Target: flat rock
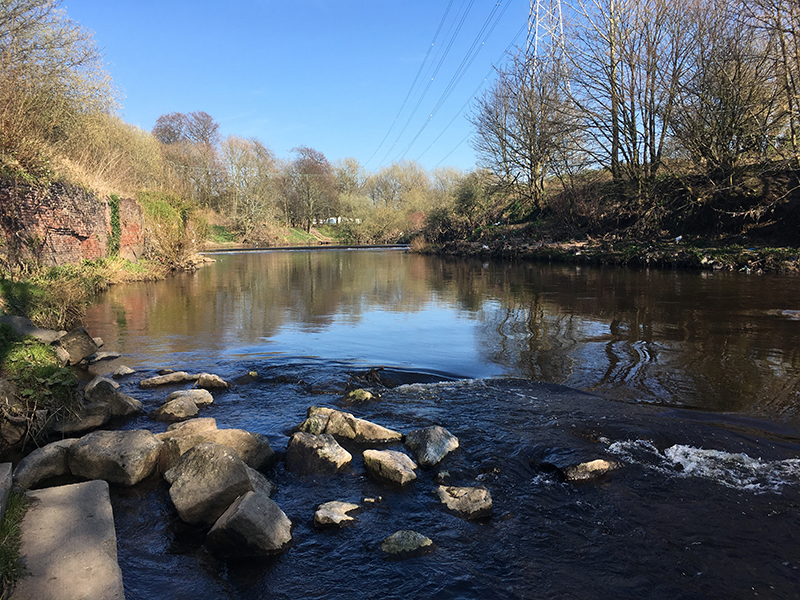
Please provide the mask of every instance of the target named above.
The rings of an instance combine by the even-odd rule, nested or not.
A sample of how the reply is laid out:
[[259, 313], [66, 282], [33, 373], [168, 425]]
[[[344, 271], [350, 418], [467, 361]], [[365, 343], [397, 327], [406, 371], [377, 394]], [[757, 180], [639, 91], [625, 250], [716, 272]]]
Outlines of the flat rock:
[[190, 374], [184, 371], [179, 371], [175, 372], [171, 372], [166, 374], [144, 379], [139, 382], [139, 386], [143, 388], [148, 388], [171, 384], [181, 383], [189, 381], [196, 381], [199, 376], [197, 375]]
[[562, 470], [564, 476], [567, 481], [585, 481], [601, 477], [620, 466], [617, 462], [600, 459], [595, 460], [566, 467]]
[[190, 419], [198, 415], [199, 411], [197, 406], [191, 399], [184, 397], [179, 397], [168, 401], [152, 413], [152, 417], [157, 421], [174, 422]]
[[170, 438], [187, 436], [196, 434], [204, 431], [217, 429], [216, 419], [209, 417], [191, 419], [170, 425], [165, 432], [155, 434], [158, 439], [165, 441]]
[[68, 458], [68, 451], [71, 446], [78, 441], [77, 437], [53, 442], [31, 452], [20, 461], [14, 471], [14, 483], [24, 489], [30, 489], [35, 487], [51, 478], [70, 474]]
[[185, 398], [191, 400], [198, 407], [205, 406], [213, 404], [214, 400], [212, 395], [207, 389], [190, 389], [188, 390], [180, 390], [172, 392], [167, 398], [167, 402], [173, 400], [180, 398]]
[[33, 324], [31, 320], [27, 317], [8, 315], [0, 316], [0, 324], [7, 324], [20, 336], [31, 336], [43, 343], [47, 344], [51, 344], [55, 342], [63, 336], [66, 332], [39, 328]]
[[70, 470], [73, 475], [90, 479], [101, 479], [109, 482], [132, 486], [150, 475], [155, 471], [162, 444], [151, 432], [144, 430], [132, 430], [128, 431], [97, 431], [86, 435], [68, 448], [68, 458]]
[[26, 494], [33, 502], [21, 523], [21, 554], [29, 574], [18, 582], [11, 595], [11, 600], [124, 600], [125, 596], [121, 571], [117, 559], [116, 537], [108, 485], [105, 481], [96, 480], [30, 492]]
[[[320, 433], [330, 434], [338, 438], [354, 441], [358, 443], [383, 443], [399, 441], [403, 439], [402, 434], [379, 425], [356, 417], [352, 414], [324, 407], [309, 407], [307, 421], [311, 421], [308, 427], [318, 430], [324, 423], [324, 428]], [[300, 431], [306, 431], [305, 423], [300, 426]], [[327, 417], [327, 424], [323, 421]]]
[[103, 361], [112, 360], [121, 357], [121, 353], [110, 351], [103, 351], [95, 353], [88, 361], [92, 364]]
[[381, 480], [402, 485], [409, 483], [415, 480], [417, 476], [414, 472], [417, 466], [412, 459], [402, 452], [390, 450], [378, 450], [371, 449], [363, 451], [363, 458], [365, 467], [368, 473], [374, 477]]
[[314, 515], [314, 526], [319, 529], [326, 528], [337, 528], [351, 523], [355, 521], [354, 517], [350, 516], [348, 513], [361, 508], [358, 504], [336, 501], [332, 501], [321, 504], [316, 511]]
[[217, 520], [237, 498], [253, 489], [246, 465], [233, 449], [211, 442], [205, 442], [190, 449], [181, 457], [176, 466], [165, 473], [164, 477], [170, 483], [169, 494], [181, 519], [190, 524], [204, 523], [210, 525], [214, 524]]
[[291, 528], [292, 523], [276, 503], [267, 496], [253, 491], [248, 491], [234, 501], [216, 522], [207, 535], [206, 545], [215, 556], [225, 559], [269, 556], [281, 553], [286, 549], [292, 540]]
[[491, 516], [493, 508], [491, 494], [485, 487], [471, 487], [439, 486], [436, 491], [438, 497], [449, 509], [468, 519], [474, 519], [483, 518]]
[[459, 447], [459, 440], [445, 429], [439, 426], [433, 426], [415, 430], [407, 434], [403, 445], [413, 453], [416, 460], [423, 468], [432, 468], [441, 462], [445, 456]]
[[302, 474], [325, 473], [337, 473], [349, 467], [352, 460], [352, 455], [339, 445], [333, 436], [329, 434], [314, 435], [306, 432], [297, 432], [291, 437], [286, 450], [286, 464], [289, 469]]
[[435, 546], [431, 539], [417, 532], [410, 530], [400, 530], [384, 539], [381, 545], [381, 550], [386, 553], [392, 555], [397, 558], [410, 558], [426, 554], [434, 550]]

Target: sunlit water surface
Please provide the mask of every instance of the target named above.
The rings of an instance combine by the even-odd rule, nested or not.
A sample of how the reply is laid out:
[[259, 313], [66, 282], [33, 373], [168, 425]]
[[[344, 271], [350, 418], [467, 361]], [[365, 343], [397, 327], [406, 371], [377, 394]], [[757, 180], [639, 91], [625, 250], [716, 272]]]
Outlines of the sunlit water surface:
[[[279, 465], [267, 474], [280, 486], [275, 499], [294, 523], [294, 545], [279, 558], [240, 564], [222, 564], [204, 551], [202, 531], [179, 522], [162, 481], [112, 491], [120, 557], [128, 598], [606, 598], [793, 597], [800, 582], [800, 447], [796, 427], [800, 393], [800, 279], [715, 273], [637, 271], [431, 258], [394, 251], [320, 251], [217, 255], [217, 264], [166, 281], [113, 287], [91, 310], [85, 326], [124, 357], [92, 368], [103, 375], [124, 363], [138, 370], [122, 386], [151, 412], [171, 390], [140, 391], [137, 381], [161, 368], [214, 372], [238, 384], [202, 412], [223, 427], [238, 427], [265, 434], [279, 453], [311, 404], [337, 407], [403, 432], [439, 423], [460, 438], [461, 449], [442, 464], [455, 484], [487, 486], [495, 499], [493, 519], [471, 523], [447, 512], [434, 497], [436, 471], [422, 471], [417, 482], [402, 490], [383, 487], [366, 477], [357, 447], [352, 470], [341, 476], [297, 477]], [[379, 495], [384, 500], [361, 512], [355, 525], [337, 532], [316, 532], [310, 523], [316, 506], [331, 499], [355, 502]], [[386, 561], [380, 550], [380, 540], [399, 529], [414, 529], [431, 537], [438, 547], [431, 555], [404, 561]], [[548, 468], [600, 457], [616, 459], [624, 466], [602, 482], [578, 485], [564, 483]], [[381, 399], [361, 405], [347, 405], [341, 397], [348, 385], [370, 387]], [[121, 426], [161, 431], [166, 427], [143, 416]]]

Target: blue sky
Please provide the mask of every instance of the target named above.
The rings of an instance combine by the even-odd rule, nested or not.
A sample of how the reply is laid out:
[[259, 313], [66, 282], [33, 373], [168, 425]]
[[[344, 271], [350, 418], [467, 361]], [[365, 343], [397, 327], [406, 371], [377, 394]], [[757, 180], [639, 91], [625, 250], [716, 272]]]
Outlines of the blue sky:
[[503, 64], [506, 49], [525, 45], [529, 0], [171, 0], [65, 0], [62, 6], [70, 17], [94, 33], [116, 85], [123, 91], [122, 115], [126, 121], [150, 131], [159, 115], [170, 112], [206, 111], [220, 123], [222, 136], [257, 137], [281, 157], [290, 158], [292, 148], [303, 145], [322, 151], [331, 161], [353, 156], [372, 171], [399, 159], [418, 160], [427, 170], [446, 165], [471, 170], [477, 160], [469, 142], [471, 127], [465, 115], [473, 110], [470, 100], [495, 65]]

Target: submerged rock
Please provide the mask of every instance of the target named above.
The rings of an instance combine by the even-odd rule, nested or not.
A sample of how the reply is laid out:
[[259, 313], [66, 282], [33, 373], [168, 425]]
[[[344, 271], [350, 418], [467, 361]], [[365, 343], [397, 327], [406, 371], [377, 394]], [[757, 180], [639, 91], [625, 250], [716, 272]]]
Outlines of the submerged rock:
[[434, 550], [435, 546], [431, 539], [417, 532], [410, 530], [400, 530], [384, 539], [381, 545], [381, 550], [386, 553], [401, 559], [414, 557], [426, 554]]
[[314, 515], [314, 526], [319, 529], [326, 528], [341, 527], [355, 521], [354, 517], [347, 514], [360, 508], [358, 504], [336, 501], [331, 501], [320, 505]]
[[619, 463], [602, 459], [599, 459], [591, 461], [569, 466], [562, 470], [564, 476], [567, 481], [585, 481], [595, 479], [603, 476], [615, 469], [619, 468]]
[[416, 460], [423, 468], [432, 468], [441, 462], [445, 456], [459, 447], [459, 440], [445, 429], [439, 426], [433, 426], [415, 430], [406, 435], [404, 446], [413, 453]]
[[474, 519], [483, 518], [491, 516], [493, 508], [491, 494], [485, 487], [471, 487], [439, 486], [436, 491], [438, 497], [449, 509], [468, 519]]
[[367, 390], [359, 388], [355, 390], [350, 391], [346, 396], [346, 401], [353, 403], [361, 403], [370, 401], [375, 399], [375, 397], [372, 393]]
[[381, 480], [402, 485], [412, 482], [416, 479], [416, 475], [413, 471], [418, 467], [408, 456], [401, 452], [389, 450], [375, 450], [372, 449], [363, 451], [363, 458], [365, 467], [368, 473], [374, 477]]
[[90, 479], [100, 479], [113, 483], [131, 486], [152, 474], [155, 470], [162, 443], [151, 432], [143, 430], [131, 431], [97, 431], [84, 436], [70, 447], [68, 451], [69, 468], [73, 475]]
[[329, 434], [314, 435], [306, 432], [298, 432], [293, 434], [287, 446], [286, 455], [286, 464], [289, 469], [302, 474], [325, 473], [337, 473], [349, 467], [352, 460], [352, 455], [339, 445], [333, 436]]
[[252, 491], [248, 491], [234, 501], [215, 523], [207, 535], [206, 544], [214, 556], [225, 559], [267, 556], [277, 554], [285, 550], [292, 540], [291, 528], [292, 523], [278, 505], [266, 495]]

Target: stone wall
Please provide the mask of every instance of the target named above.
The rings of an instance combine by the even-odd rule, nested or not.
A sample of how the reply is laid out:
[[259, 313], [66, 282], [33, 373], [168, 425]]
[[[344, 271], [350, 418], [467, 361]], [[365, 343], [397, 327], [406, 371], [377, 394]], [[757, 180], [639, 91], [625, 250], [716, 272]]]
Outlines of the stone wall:
[[[0, 257], [13, 265], [32, 260], [47, 265], [75, 264], [85, 259], [92, 260], [107, 256], [109, 237], [111, 233], [110, 210], [107, 201], [79, 187], [61, 183], [53, 183], [45, 190], [13, 182], [2, 181], [0, 187]], [[135, 258], [141, 255], [143, 240], [143, 217], [141, 209], [134, 200], [124, 199], [120, 202], [121, 239], [120, 254], [128, 258]]]

